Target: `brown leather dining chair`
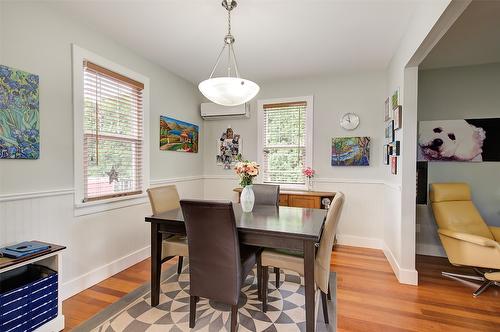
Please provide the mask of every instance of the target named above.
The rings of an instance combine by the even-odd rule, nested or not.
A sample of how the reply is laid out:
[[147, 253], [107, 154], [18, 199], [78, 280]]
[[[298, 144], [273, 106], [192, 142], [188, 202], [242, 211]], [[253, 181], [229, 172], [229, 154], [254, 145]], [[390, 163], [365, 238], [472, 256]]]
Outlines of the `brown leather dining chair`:
[[[327, 305], [326, 299], [331, 299], [330, 287], [329, 283], [331, 254], [334, 243], [336, 230], [340, 217], [345, 199], [343, 193], [337, 192], [334, 197], [333, 201], [327, 214], [315, 260], [315, 283], [321, 292], [324, 320], [327, 325], [329, 321]], [[294, 271], [304, 276], [304, 261], [302, 252], [295, 252], [286, 250], [266, 249], [261, 253], [262, 277], [262, 307], [264, 312], [267, 312], [268, 266], [272, 266]]]
[[[175, 184], [147, 189], [147, 191], [153, 214], [156, 215], [168, 211], [180, 208], [179, 197]], [[186, 237], [176, 235], [174, 236], [164, 236], [162, 243], [162, 248], [161, 263], [167, 261], [176, 256], [178, 256], [178, 266], [177, 273], [180, 274], [182, 270], [183, 262], [183, 257], [188, 256], [188, 246]]]
[[220, 202], [197, 200], [180, 200], [185, 223], [190, 255], [189, 262], [190, 286], [190, 314], [189, 327], [194, 329], [196, 317], [196, 304], [201, 296], [205, 298], [231, 306], [231, 332], [236, 331], [238, 312], [238, 302], [242, 286], [248, 274], [256, 263], [256, 258], [259, 248], [244, 245], [240, 246], [232, 202]]
[[255, 205], [270, 205], [279, 206], [280, 185], [258, 184], [253, 184], [252, 188], [255, 198]]

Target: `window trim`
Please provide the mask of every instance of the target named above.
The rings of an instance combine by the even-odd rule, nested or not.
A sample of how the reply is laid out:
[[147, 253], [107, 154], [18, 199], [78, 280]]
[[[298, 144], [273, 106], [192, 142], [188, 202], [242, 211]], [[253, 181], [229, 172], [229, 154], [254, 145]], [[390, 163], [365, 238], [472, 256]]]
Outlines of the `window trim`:
[[[314, 113], [314, 98], [311, 94], [310, 96], [304, 96], [283, 98], [261, 99], [257, 101], [258, 135], [257, 158], [258, 163], [262, 166], [263, 162], [264, 134], [263, 130], [264, 126], [264, 105], [281, 103], [305, 101], [307, 104], [306, 109], [306, 136], [305, 138], [306, 154], [305, 167], [312, 167], [313, 163], [313, 145], [314, 133], [313, 129]], [[282, 189], [303, 190], [307, 189], [307, 181], [305, 181], [304, 185], [296, 184], [288, 184], [278, 183]], [[262, 173], [257, 179], [259, 183], [263, 183]], [[309, 136], [307, 133], [311, 133]]]
[[[91, 52], [72, 43], [73, 73], [73, 106], [74, 128], [74, 186], [75, 190], [74, 199], [74, 213], [76, 216], [96, 213], [138, 204], [147, 203], [147, 198], [146, 191], [150, 181], [149, 166], [149, 132], [149, 104], [149, 78]], [[142, 192], [141, 194], [91, 201], [83, 203], [84, 193], [83, 145], [84, 141], [84, 91], [83, 87], [84, 83], [84, 76], [83, 61], [87, 60], [95, 64], [125, 76], [140, 83], [144, 84], [143, 95], [143, 128], [142, 139], [143, 143], [142, 168]]]

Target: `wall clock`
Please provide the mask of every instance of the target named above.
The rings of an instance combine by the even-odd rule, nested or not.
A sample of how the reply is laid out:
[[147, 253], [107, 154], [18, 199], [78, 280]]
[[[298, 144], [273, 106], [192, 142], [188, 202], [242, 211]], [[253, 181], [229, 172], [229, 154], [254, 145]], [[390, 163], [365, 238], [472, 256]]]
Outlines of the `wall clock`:
[[360, 121], [359, 116], [354, 113], [350, 112], [352, 113], [345, 113], [342, 117], [340, 121], [340, 124], [343, 129], [348, 130], [352, 130], [356, 129], [359, 125]]

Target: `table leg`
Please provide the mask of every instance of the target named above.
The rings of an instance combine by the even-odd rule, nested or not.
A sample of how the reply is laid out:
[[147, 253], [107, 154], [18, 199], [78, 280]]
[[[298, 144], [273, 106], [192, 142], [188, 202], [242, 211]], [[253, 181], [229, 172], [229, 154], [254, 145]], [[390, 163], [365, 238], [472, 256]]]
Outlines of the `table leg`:
[[156, 307], [159, 303], [160, 288], [161, 268], [162, 234], [158, 232], [158, 224], [153, 222], [151, 224], [151, 306]]
[[314, 242], [310, 241], [304, 241], [304, 269], [305, 291], [305, 299], [306, 321], [306, 331], [311, 332], [315, 330], [315, 279], [314, 275], [315, 253], [315, 247]]

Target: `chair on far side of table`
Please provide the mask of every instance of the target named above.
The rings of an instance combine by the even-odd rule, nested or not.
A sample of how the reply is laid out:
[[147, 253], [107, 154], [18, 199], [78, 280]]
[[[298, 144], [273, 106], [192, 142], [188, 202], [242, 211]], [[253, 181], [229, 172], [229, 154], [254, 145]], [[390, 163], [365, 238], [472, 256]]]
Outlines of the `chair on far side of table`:
[[[147, 191], [153, 213], [155, 216], [164, 212], [180, 208], [179, 197], [175, 184], [147, 189]], [[177, 273], [180, 274], [182, 270], [183, 262], [183, 257], [188, 257], [188, 244], [185, 236], [173, 235], [165, 235], [162, 241], [162, 247], [161, 264], [178, 255], [178, 264]]]
[[264, 205], [279, 206], [280, 189], [279, 185], [257, 184], [253, 184], [252, 188], [255, 198], [255, 205]]

